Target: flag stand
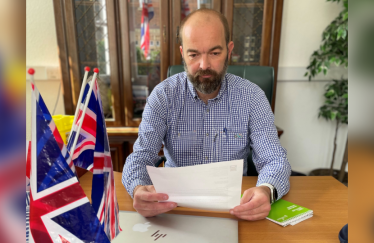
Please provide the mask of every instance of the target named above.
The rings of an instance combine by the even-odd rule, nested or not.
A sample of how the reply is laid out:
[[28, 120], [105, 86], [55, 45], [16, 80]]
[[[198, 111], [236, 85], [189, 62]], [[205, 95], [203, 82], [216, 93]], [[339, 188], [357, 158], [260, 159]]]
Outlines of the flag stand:
[[[96, 80], [96, 78], [99, 72], [99, 70], [98, 68], [94, 68], [94, 73], [90, 87], [90, 88], [87, 94], [84, 106], [81, 117], [81, 121], [76, 131], [76, 135], [74, 139], [74, 141], [70, 150], [70, 152], [72, 160], [73, 160], [74, 151], [77, 143], [80, 132], [84, 119], [85, 114], [87, 109], [90, 98], [93, 88], [93, 86]], [[73, 128], [74, 126], [76, 124], [73, 124]], [[84, 89], [84, 87], [81, 88]], [[79, 104], [76, 106], [78, 106]]]
[[34, 75], [35, 71], [33, 68], [29, 68], [28, 71], [29, 76], [30, 74], [30, 82], [35, 85], [34, 79]]
[[85, 68], [85, 72], [81, 88], [79, 96], [75, 113], [74, 118], [72, 129], [71, 129], [68, 141], [70, 141], [71, 133], [72, 135], [74, 125], [76, 122], [80, 106], [82, 99], [82, 98], [87, 81], [88, 73], [90, 71], [90, 67], [86, 66]]

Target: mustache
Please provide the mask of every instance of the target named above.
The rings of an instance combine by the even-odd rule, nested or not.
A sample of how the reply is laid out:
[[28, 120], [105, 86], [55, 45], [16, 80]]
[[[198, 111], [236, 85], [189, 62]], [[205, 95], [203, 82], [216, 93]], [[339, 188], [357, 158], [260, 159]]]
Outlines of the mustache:
[[199, 70], [195, 73], [194, 78], [197, 78], [198, 76], [202, 76], [209, 75], [216, 76], [219, 74], [215, 71], [210, 69], [205, 69], [207, 70]]

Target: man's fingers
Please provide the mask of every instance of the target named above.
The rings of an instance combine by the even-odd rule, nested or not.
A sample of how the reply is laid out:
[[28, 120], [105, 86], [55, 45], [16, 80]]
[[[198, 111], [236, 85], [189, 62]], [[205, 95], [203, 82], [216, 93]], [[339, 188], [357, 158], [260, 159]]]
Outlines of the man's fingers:
[[177, 205], [176, 203], [172, 202], [160, 202], [162, 203], [156, 202], [151, 202], [153, 203], [146, 202], [148, 203], [134, 203], [134, 208], [137, 209], [144, 211], [153, 211], [170, 210], [176, 207]]
[[163, 201], [168, 199], [168, 195], [166, 194], [158, 193], [154, 193], [146, 191], [138, 191], [136, 195], [134, 196], [135, 198], [135, 200], [150, 201]]
[[253, 221], [265, 219], [268, 215], [268, 213], [259, 213], [261, 214], [251, 215], [238, 215], [237, 217], [244, 220]]
[[238, 211], [232, 210], [229, 212], [237, 216], [240, 215], [254, 215], [262, 213], [269, 213], [271, 209], [270, 203], [268, 204], [264, 204], [257, 208], [253, 209], [246, 210], [242, 211]]
[[[234, 211], [241, 212], [250, 210], [255, 209], [263, 205], [264, 204], [268, 203], [267, 200], [269, 200], [265, 197], [257, 197], [255, 194], [250, 201], [241, 205], [237, 206], [233, 209]], [[270, 203], [269, 204], [270, 206]]]
[[244, 204], [250, 201], [254, 195], [254, 190], [248, 189], [250, 190], [246, 190], [243, 194], [243, 196], [240, 201], [240, 205]]
[[156, 191], [153, 185], [148, 185], [146, 186], [145, 186], [148, 191], [152, 193], [156, 193]]
[[138, 213], [145, 217], [150, 217], [167, 212], [171, 210], [177, 206], [177, 204], [173, 202], [157, 202], [162, 201], [168, 200], [168, 195], [161, 193], [156, 193], [153, 185], [149, 185], [147, 186], [142, 186], [137, 189], [134, 195], [133, 207], [135, 208]]
[[169, 208], [168, 208], [166, 209], [154, 211], [143, 210], [139, 210], [138, 213], [145, 217], [152, 217], [160, 214], [165, 213], [173, 209]]

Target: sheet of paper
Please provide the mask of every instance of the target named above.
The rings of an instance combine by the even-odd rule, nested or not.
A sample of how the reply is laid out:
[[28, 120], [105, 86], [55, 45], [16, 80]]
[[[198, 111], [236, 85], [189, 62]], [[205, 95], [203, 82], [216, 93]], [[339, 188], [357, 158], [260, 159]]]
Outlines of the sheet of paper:
[[170, 198], [166, 201], [176, 202], [178, 206], [215, 211], [228, 211], [236, 206], [240, 204], [241, 190], [243, 171], [243, 160], [236, 160], [234, 161], [222, 162], [200, 165], [184, 167], [164, 167], [156, 168], [151, 166], [147, 166], [147, 170], [149, 174], [157, 193], [166, 193]]

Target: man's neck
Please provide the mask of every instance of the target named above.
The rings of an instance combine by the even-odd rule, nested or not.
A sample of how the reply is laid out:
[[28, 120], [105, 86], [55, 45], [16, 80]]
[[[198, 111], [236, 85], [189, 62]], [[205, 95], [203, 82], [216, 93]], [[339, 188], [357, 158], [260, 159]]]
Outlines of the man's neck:
[[213, 93], [209, 94], [204, 94], [196, 90], [198, 97], [206, 104], [207, 104], [209, 99], [211, 99], [215, 98], [218, 94], [220, 90], [221, 84]]

